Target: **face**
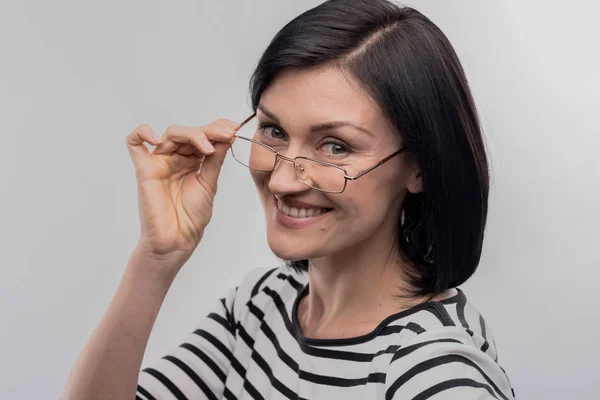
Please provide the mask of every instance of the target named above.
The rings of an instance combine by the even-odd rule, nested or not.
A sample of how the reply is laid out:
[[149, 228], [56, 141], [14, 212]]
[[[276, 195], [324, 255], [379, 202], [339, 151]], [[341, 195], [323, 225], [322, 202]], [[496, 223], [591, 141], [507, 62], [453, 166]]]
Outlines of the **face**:
[[[275, 170], [269, 173], [252, 171], [252, 175], [266, 213], [267, 236], [271, 250], [280, 258], [287, 260], [312, 259], [341, 256], [351, 257], [353, 252], [366, 251], [375, 243], [394, 243], [401, 206], [407, 191], [420, 192], [418, 167], [409, 153], [403, 152], [355, 181], [349, 180], [344, 191], [338, 194], [324, 193], [307, 187], [297, 175], [293, 163], [280, 159]], [[280, 154], [290, 158], [302, 156], [315, 158], [343, 167], [349, 176], [354, 176], [374, 165], [403, 146], [402, 139], [397, 136], [379, 108], [351, 77], [334, 68], [323, 68], [316, 70], [288, 70], [278, 76], [262, 95], [257, 114], [259, 126], [255, 138], [276, 148]], [[321, 129], [315, 127], [335, 122], [350, 123]]]

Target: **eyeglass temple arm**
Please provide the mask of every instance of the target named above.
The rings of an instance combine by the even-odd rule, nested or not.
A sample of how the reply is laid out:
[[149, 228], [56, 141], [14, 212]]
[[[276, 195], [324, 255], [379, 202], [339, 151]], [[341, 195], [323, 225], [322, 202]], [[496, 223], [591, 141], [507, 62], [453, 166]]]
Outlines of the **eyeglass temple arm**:
[[405, 148], [402, 148], [381, 160], [375, 165], [361, 172], [357, 175], [353, 177], [348, 176], [344, 177], [349, 180], [355, 180], [361, 177], [367, 173], [375, 169], [392, 158], [399, 154], [405, 150]]
[[255, 112], [247, 118], [241, 123], [240, 123], [239, 127], [235, 129], [236, 132], [240, 129], [247, 123], [256, 116], [256, 112]]

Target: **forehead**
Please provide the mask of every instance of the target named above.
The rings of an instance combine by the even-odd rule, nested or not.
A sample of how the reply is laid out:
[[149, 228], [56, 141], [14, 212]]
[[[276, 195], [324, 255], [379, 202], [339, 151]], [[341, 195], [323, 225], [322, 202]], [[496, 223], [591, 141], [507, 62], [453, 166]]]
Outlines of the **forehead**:
[[291, 69], [281, 72], [263, 93], [260, 103], [275, 114], [283, 124], [310, 124], [335, 120], [344, 120], [353, 122], [375, 132], [383, 129], [388, 130], [389, 126], [380, 109], [372, 98], [363, 90], [355, 79], [349, 74], [332, 67], [322, 67], [317, 69], [305, 70]]

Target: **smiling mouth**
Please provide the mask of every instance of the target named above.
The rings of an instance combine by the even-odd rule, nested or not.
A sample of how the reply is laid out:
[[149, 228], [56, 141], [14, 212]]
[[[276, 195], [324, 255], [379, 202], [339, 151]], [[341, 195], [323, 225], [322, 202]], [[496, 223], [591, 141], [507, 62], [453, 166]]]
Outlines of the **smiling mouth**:
[[284, 214], [290, 217], [295, 218], [309, 218], [318, 216], [333, 210], [332, 208], [302, 208], [290, 207], [282, 202], [281, 200], [277, 200], [276, 204], [278, 209]]

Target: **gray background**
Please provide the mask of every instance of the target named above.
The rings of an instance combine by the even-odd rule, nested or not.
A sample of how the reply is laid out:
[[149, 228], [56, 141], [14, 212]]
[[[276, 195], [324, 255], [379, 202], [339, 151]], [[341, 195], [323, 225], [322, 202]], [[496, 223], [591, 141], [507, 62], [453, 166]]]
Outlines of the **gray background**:
[[[0, 102], [1, 154], [0, 241], [3, 273], [0, 279], [0, 399], [58, 398], [73, 363], [114, 293], [129, 254], [138, 239], [138, 221], [134, 172], [123, 139], [137, 124], [148, 123], [160, 133], [170, 124], [201, 125], [219, 117], [242, 120], [249, 111], [247, 88], [250, 71], [273, 34], [294, 16], [320, 2], [314, 0], [208, 1], [204, 0], [150, 1], [0, 0]], [[487, 237], [480, 270], [464, 289], [486, 317], [497, 339], [502, 364], [508, 372], [520, 399], [599, 399], [598, 287], [600, 283], [598, 240], [600, 181], [598, 110], [600, 88], [598, 3], [583, 1], [414, 1], [410, 3], [434, 20], [449, 37], [464, 64], [482, 117], [494, 172]], [[199, 248], [178, 277], [159, 316], [146, 353], [147, 363], [175, 346], [227, 289], [237, 283], [249, 268], [276, 265], [264, 238], [263, 214], [247, 172], [230, 159], [224, 167], [214, 217]]]

